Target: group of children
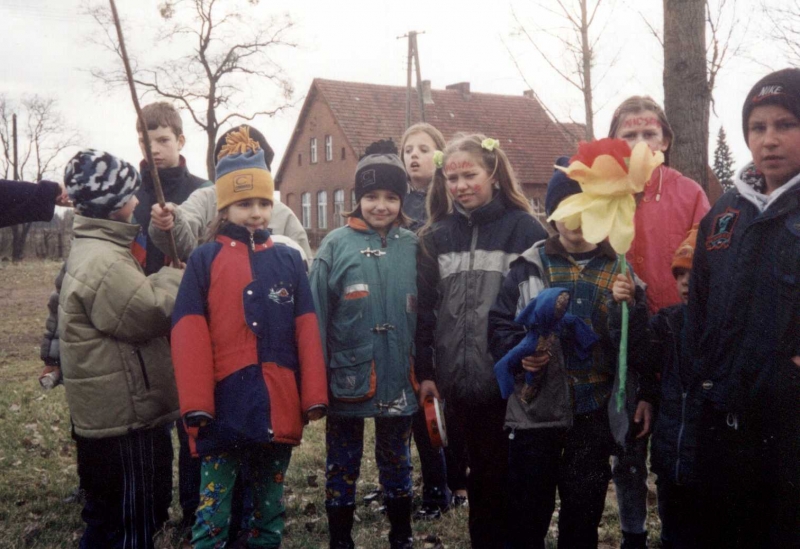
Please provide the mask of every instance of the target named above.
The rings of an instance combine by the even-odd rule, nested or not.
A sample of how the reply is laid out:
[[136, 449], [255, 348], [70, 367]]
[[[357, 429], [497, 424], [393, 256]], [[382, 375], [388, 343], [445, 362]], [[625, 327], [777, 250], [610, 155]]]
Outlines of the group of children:
[[[279, 243], [271, 230], [277, 211], [266, 143], [245, 126], [229, 131], [220, 142], [214, 191], [196, 190], [182, 205], [150, 206], [148, 254], [170, 228], [179, 236], [180, 257], [148, 276], [130, 250], [140, 228], [131, 223], [140, 179], [133, 167], [105, 153], [84, 150], [71, 161], [64, 180], [76, 210], [76, 241], [67, 264], [59, 302], [60, 355], [78, 450], [79, 471], [87, 496], [83, 547], [150, 547], [169, 505], [169, 424], [177, 419], [187, 433], [187, 447], [200, 464], [192, 538], [194, 547], [223, 547], [237, 524], [236, 507], [246, 507], [248, 547], [279, 547], [283, 529], [283, 483], [293, 447], [300, 443], [304, 424], [326, 417], [326, 504], [331, 548], [352, 549], [356, 489], [364, 447], [364, 418], [375, 418], [376, 458], [393, 548], [412, 548], [411, 431], [421, 450], [428, 503], [447, 511], [461, 471], [468, 466], [469, 534], [474, 548], [543, 547], [559, 491], [559, 548], [595, 547], [608, 484], [613, 475], [617, 488], [624, 547], [646, 547], [647, 441], [653, 424], [652, 462], [657, 478], [664, 547], [792, 547], [800, 545], [800, 413], [800, 282], [800, 69], [767, 75], [748, 95], [743, 112], [744, 131], [754, 161], [711, 211], [700, 186], [666, 166], [656, 169], [637, 202], [635, 240], [626, 260], [634, 274], [620, 275], [621, 260], [605, 241], [595, 245], [560, 221], [551, 223], [552, 235], [535, 219], [499, 141], [479, 134], [461, 134], [446, 142], [430, 124], [413, 125], [404, 135], [400, 155], [384, 142], [369, 147], [355, 169], [355, 204], [344, 226], [326, 235], [309, 271], [296, 243]], [[575, 320], [511, 371], [514, 391], [502, 393], [493, 367], [527, 336], [516, 317], [530, 305], [552, 307]], [[608, 136], [668, 153], [674, 137], [662, 109], [649, 98], [633, 97], [616, 109]], [[629, 435], [620, 445], [612, 435], [609, 404], [617, 372], [621, 303], [630, 307]], [[419, 420], [419, 406], [432, 396], [446, 400], [448, 428], [467, 459], [429, 447]], [[581, 187], [557, 170], [546, 190], [547, 215]], [[236, 479], [244, 479], [245, 503], [237, 502]], [[164, 257], [144, 262], [151, 270], [164, 264]]]

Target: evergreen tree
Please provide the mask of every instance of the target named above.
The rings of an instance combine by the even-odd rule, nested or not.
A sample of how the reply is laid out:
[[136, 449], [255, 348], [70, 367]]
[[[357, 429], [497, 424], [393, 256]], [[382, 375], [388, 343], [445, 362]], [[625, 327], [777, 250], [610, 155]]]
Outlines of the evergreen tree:
[[713, 170], [721, 185], [726, 192], [730, 188], [734, 185], [732, 180], [734, 173], [733, 167], [734, 161], [726, 139], [726, 134], [723, 127], [720, 127], [717, 139], [716, 149], [714, 155], [714, 165]]

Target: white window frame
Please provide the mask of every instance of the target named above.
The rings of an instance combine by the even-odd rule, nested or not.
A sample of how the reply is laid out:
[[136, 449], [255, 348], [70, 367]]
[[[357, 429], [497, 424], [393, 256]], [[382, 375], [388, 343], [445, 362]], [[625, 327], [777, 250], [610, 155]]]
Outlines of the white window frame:
[[307, 192], [301, 194], [301, 210], [302, 224], [304, 229], [311, 229], [311, 193]]
[[327, 209], [327, 191], [322, 190], [317, 192], [317, 222], [318, 228], [323, 230], [328, 228]]
[[338, 189], [334, 191], [334, 222], [333, 224], [335, 228], [343, 227], [344, 223], [344, 219], [342, 215], [345, 206], [344, 199], [344, 189]]
[[351, 211], [355, 210], [357, 206], [356, 198], [355, 189], [351, 189]]
[[325, 151], [326, 161], [332, 161], [333, 157], [333, 150], [332, 135], [325, 135]]
[[314, 137], [310, 139], [310, 164], [317, 164], [317, 139], [318, 138]]

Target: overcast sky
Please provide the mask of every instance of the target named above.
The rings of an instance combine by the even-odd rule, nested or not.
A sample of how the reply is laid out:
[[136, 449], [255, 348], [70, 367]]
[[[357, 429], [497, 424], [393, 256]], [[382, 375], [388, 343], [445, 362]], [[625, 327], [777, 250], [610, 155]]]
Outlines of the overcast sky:
[[[521, 19], [554, 29], [564, 23], [530, 1], [482, 0], [468, 3], [458, 0], [408, 0], [389, 2], [378, 0], [352, 0], [337, 2], [317, 0], [260, 0], [254, 18], [287, 13], [297, 23], [291, 35], [298, 48], [275, 50], [274, 55], [294, 84], [297, 106], [273, 118], [260, 118], [253, 122], [268, 138], [276, 152], [276, 170], [297, 119], [302, 102], [314, 77], [405, 86], [407, 41], [397, 38], [411, 30], [426, 32], [418, 37], [423, 79], [429, 79], [436, 90], [454, 82], [470, 81], [472, 91], [518, 95], [531, 86], [547, 107], [563, 120], [583, 121], [582, 99], [577, 90], [556, 75], [525, 40], [514, 34], [513, 9]], [[135, 134], [135, 114], [127, 89], [107, 90], [95, 83], [88, 71], [93, 67], [117, 65], [120, 61], [87, 40], [100, 32], [95, 23], [81, 13], [81, 0], [0, 0], [0, 53], [2, 76], [1, 90], [10, 100], [33, 93], [55, 97], [65, 118], [82, 132], [84, 146], [107, 150], [135, 163], [140, 157]], [[598, 37], [596, 79], [605, 75], [595, 91], [596, 134], [603, 137], [616, 104], [632, 94], [648, 94], [663, 102], [662, 53], [658, 42], [643, 21], [644, 17], [658, 29], [662, 28], [661, 0], [604, 0], [594, 32]], [[719, 76], [715, 93], [717, 115], [711, 114], [711, 155], [718, 128], [724, 124], [738, 167], [749, 157], [741, 132], [741, 106], [748, 89], [764, 74], [787, 65], [784, 56], [763, 38], [765, 27], [758, 18], [758, 0], [740, 0], [736, 37], [743, 41], [742, 55], [729, 61]], [[116, 0], [122, 17], [128, 24], [128, 48], [145, 60], [174, 55], [176, 47], [157, 41], [162, 22], [156, 9], [162, 0]], [[191, 171], [204, 176], [205, 137], [184, 113], [187, 146], [184, 150]], [[554, 63], [563, 66], [564, 56], [554, 41], [539, 33], [537, 38]], [[272, 92], [268, 85], [256, 84], [247, 102], [253, 107], [264, 106]], [[515, 66], [510, 49], [524, 74]], [[157, 97], [145, 96], [144, 104]], [[556, 2], [542, 0], [548, 7]]]

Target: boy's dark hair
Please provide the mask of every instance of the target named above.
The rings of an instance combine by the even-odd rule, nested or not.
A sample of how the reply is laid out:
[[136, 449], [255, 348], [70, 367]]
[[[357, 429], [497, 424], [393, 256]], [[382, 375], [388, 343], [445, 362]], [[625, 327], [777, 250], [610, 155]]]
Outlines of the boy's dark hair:
[[[180, 115], [173, 105], [167, 102], [156, 102], [147, 105], [142, 108], [142, 117], [146, 126], [148, 131], [157, 129], [160, 127], [167, 127], [171, 129], [177, 138], [183, 135], [182, 122]], [[140, 120], [137, 117], [137, 133], [144, 133]]]

